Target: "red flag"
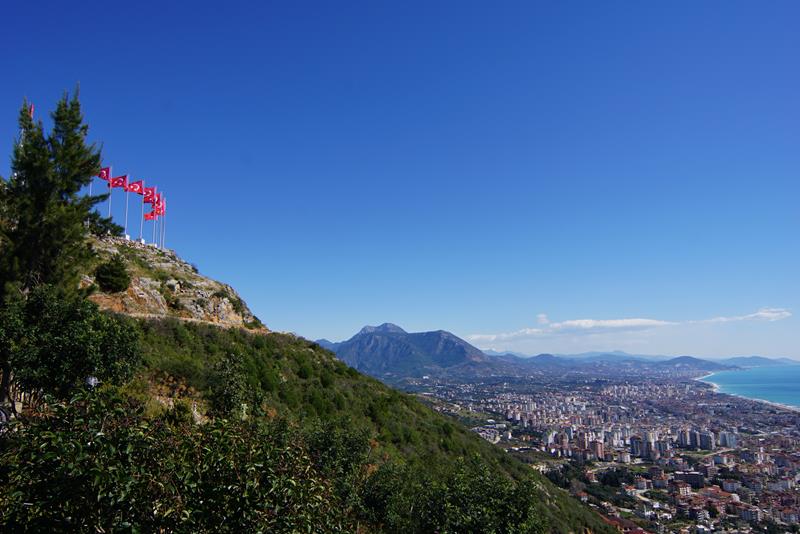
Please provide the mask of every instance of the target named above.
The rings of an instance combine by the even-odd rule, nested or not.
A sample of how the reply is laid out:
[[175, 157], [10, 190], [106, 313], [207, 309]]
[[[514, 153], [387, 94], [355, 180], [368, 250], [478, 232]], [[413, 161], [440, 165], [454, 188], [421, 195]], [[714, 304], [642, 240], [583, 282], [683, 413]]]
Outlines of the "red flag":
[[155, 195], [154, 196], [153, 200], [151, 203], [155, 209], [156, 208], [161, 207], [163, 201], [162, 199], [162, 195], [163, 194], [159, 193]]
[[127, 187], [127, 183], [128, 175], [124, 175], [117, 177], [111, 178], [109, 183], [109, 187], [114, 188], [119, 187], [123, 187], [123, 188]]
[[111, 169], [110, 167], [106, 167], [101, 169], [99, 173], [96, 175], [101, 179], [107, 181], [109, 181], [111, 176]]
[[165, 215], [165, 205], [162, 204], [161, 206], [155, 207], [153, 211], [158, 215], [161, 216]]
[[146, 203], [154, 203], [156, 194], [156, 187], [144, 187], [143, 190], [144, 197], [143, 201]]
[[146, 213], [144, 215], [144, 219], [147, 220], [153, 220], [157, 219], [158, 214], [154, 211], [150, 211], [152, 212]]
[[128, 183], [126, 189], [127, 192], [133, 192], [142, 195], [143, 191], [144, 184], [143, 180], [139, 180], [139, 181]]

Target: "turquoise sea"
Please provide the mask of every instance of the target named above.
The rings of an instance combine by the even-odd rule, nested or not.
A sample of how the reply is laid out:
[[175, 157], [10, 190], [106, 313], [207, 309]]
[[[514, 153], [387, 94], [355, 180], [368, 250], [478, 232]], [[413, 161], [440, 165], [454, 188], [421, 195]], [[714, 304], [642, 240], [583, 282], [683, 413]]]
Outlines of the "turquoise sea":
[[702, 381], [718, 386], [720, 392], [737, 395], [753, 399], [768, 401], [800, 408], [800, 365], [778, 365], [765, 367], [756, 367], [740, 370], [719, 372], [703, 377]]

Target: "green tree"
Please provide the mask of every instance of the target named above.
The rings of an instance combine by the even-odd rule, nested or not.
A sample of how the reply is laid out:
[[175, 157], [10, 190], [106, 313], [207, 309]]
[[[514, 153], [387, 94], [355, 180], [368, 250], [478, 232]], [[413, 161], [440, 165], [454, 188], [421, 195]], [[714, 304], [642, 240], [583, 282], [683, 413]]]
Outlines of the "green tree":
[[138, 328], [132, 321], [101, 312], [95, 304], [75, 294], [64, 294], [61, 290], [48, 286], [39, 286], [31, 292], [26, 300], [8, 304], [0, 318], [0, 354], [5, 354], [15, 382], [34, 395], [51, 394], [61, 398], [67, 397], [73, 388], [92, 376], [104, 382], [121, 383], [130, 378], [139, 362]]
[[210, 379], [211, 402], [216, 413], [223, 416], [230, 415], [242, 415], [242, 405], [247, 401], [246, 388], [246, 378], [243, 357], [237, 352], [232, 352], [217, 362], [214, 367]]
[[[6, 313], [1, 318], [7, 335], [5, 340], [0, 339], [0, 367], [3, 373], [0, 385], [0, 402], [6, 402], [13, 372], [12, 357], [20, 358], [24, 353], [23, 362], [32, 363], [32, 348], [9, 338], [21, 336], [13, 330], [25, 326], [26, 337], [35, 336], [25, 323], [19, 324], [26, 308], [24, 300], [29, 293], [40, 285], [55, 286], [65, 293], [77, 292], [79, 275], [84, 272], [93, 254], [86, 238], [88, 230], [86, 222], [92, 220], [99, 224], [104, 220], [97, 215], [92, 216], [92, 207], [106, 196], [84, 196], [79, 193], [100, 169], [100, 153], [95, 145], [87, 143], [88, 126], [84, 123], [77, 92], [71, 98], [65, 93], [52, 114], [53, 126], [50, 134], [45, 134], [42, 122], [33, 120], [28, 111], [29, 103], [23, 102], [18, 121], [20, 134], [14, 146], [11, 166], [12, 174], [8, 180], [0, 178], [0, 304]], [[49, 372], [46, 368], [34, 372], [34, 365], [24, 369], [28, 379], [37, 374], [43, 377]]]
[[92, 206], [103, 199], [103, 195], [90, 197], [79, 194], [100, 168], [100, 151], [94, 144], [87, 144], [88, 126], [84, 123], [77, 92], [70, 98], [66, 93], [52, 114], [53, 130], [46, 136], [41, 121], [35, 122], [28, 113], [28, 102], [24, 103], [19, 116], [20, 135], [13, 150], [11, 178], [3, 181], [0, 191], [0, 217], [2, 221], [2, 256], [0, 262], [0, 297], [4, 297], [13, 286], [24, 294], [40, 284], [56, 285], [71, 291], [77, 289], [78, 277], [92, 256], [86, 237], [88, 229], [85, 223], [90, 217]]
[[96, 211], [92, 211], [89, 216], [88, 221], [88, 229], [91, 234], [97, 236], [105, 236], [109, 235], [119, 237], [123, 235], [124, 229], [122, 226], [113, 222], [112, 218], [108, 217], [103, 217]]
[[100, 288], [104, 291], [114, 293], [124, 291], [129, 287], [131, 280], [129, 275], [123, 258], [119, 254], [115, 254], [110, 260], [99, 265], [95, 271], [95, 279]]

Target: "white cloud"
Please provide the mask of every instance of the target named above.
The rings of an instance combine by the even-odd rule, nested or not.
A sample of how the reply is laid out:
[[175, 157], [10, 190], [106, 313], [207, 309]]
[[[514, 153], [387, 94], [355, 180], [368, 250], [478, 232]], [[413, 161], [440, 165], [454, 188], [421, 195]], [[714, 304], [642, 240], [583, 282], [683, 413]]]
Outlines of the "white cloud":
[[741, 316], [721, 317], [717, 317], [698, 322], [721, 323], [739, 321], [744, 321], [759, 320], [772, 322], [788, 318], [792, 316], [791, 311], [781, 308], [760, 308], [757, 312]]
[[546, 314], [537, 314], [537, 323], [541, 326], [536, 328], [532, 327], [510, 332], [491, 334], [475, 334], [467, 336], [467, 339], [475, 343], [488, 343], [500, 341], [514, 341], [559, 336], [567, 336], [594, 335], [604, 333], [648, 330], [671, 326], [708, 323], [723, 323], [741, 321], [764, 321], [773, 322], [792, 317], [791, 311], [781, 308], [763, 308], [753, 313], [739, 316], [717, 317], [702, 320], [677, 322], [646, 318], [600, 319], [580, 319], [557, 322], [551, 322]]
[[567, 331], [601, 329], [633, 329], [650, 328], [675, 324], [673, 322], [642, 318], [629, 318], [627, 319], [616, 319], [606, 320], [586, 319], [570, 320], [562, 322], [549, 324], [550, 329], [556, 331], [569, 330]]

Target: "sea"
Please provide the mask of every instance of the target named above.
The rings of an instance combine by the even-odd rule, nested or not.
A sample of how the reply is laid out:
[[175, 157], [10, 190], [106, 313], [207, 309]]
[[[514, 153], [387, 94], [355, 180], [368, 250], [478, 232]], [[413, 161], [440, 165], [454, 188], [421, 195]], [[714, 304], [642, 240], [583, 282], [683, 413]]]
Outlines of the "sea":
[[800, 409], [800, 365], [777, 365], [775, 366], [755, 367], [738, 370], [717, 372], [703, 377], [699, 380], [715, 385], [719, 392], [745, 397], [750, 399], [767, 401]]

